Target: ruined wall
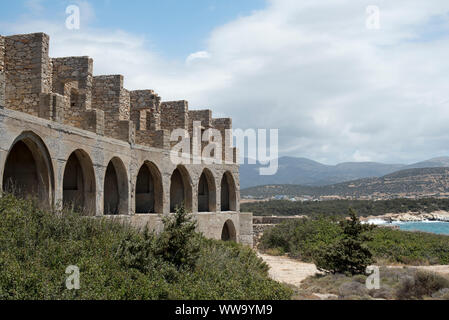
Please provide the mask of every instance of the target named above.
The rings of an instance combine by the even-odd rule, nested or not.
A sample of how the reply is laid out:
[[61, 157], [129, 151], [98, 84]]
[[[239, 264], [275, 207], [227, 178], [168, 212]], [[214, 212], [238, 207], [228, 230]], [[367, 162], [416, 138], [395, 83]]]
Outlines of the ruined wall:
[[[200, 149], [199, 155], [208, 143], [201, 141], [202, 133], [209, 128], [218, 128], [223, 135], [222, 143], [223, 157], [228, 153], [224, 147], [226, 141], [230, 142], [229, 136], [224, 135], [226, 129], [230, 129], [232, 125], [231, 119], [212, 119], [212, 110], [188, 110], [188, 101], [177, 101], [161, 102], [161, 98], [152, 90], [144, 90], [128, 91], [123, 87], [124, 79], [122, 75], [113, 75], [93, 76], [93, 60], [87, 56], [79, 57], [49, 58], [49, 37], [41, 33], [0, 37], [0, 103], [7, 108], [27, 113], [35, 116], [124, 141], [162, 149], [170, 149], [177, 141], [170, 142], [171, 131], [180, 128], [186, 130], [193, 137], [195, 120], [200, 122], [196, 144]], [[194, 145], [193, 138], [191, 142], [191, 153]]]
[[123, 86], [123, 75], [112, 75], [108, 76], [97, 76], [93, 78], [92, 101], [92, 107], [104, 111], [104, 134], [107, 136], [131, 142], [134, 141], [135, 131], [134, 124], [130, 121], [130, 94]]
[[232, 119], [228, 118], [218, 118], [216, 119], [212, 119], [212, 123], [213, 127], [220, 131], [222, 139], [222, 146], [223, 144], [222, 153], [222, 160], [229, 162], [237, 162], [237, 155], [236, 157], [237, 150], [232, 147], [232, 133], [228, 130], [232, 129]]
[[51, 62], [48, 54], [49, 50], [49, 39], [48, 35], [41, 33], [34, 33], [36, 34], [18, 35], [10, 36], [5, 38], [5, 54], [6, 86], [5, 93], [6, 107], [30, 114], [38, 116], [40, 97], [41, 93], [50, 93], [52, 88], [51, 77]]
[[[183, 100], [179, 101], [162, 102], [161, 106], [161, 129], [166, 130], [171, 133], [174, 129], [181, 129], [188, 130], [188, 126], [189, 122], [188, 117], [188, 102]], [[172, 147], [178, 143], [178, 141], [170, 141], [170, 147]]]
[[171, 131], [171, 130], [180, 128], [188, 130], [188, 102], [183, 100], [181, 101], [177, 101], [163, 102], [161, 105], [161, 128], [165, 130]]
[[167, 149], [169, 148], [169, 132], [167, 131], [161, 130], [161, 110], [160, 106], [161, 102], [161, 98], [152, 90], [137, 90], [130, 92], [130, 104], [131, 102], [130, 118], [136, 128], [136, 143], [152, 147]]
[[[56, 206], [76, 200], [76, 204], [85, 208], [89, 214], [100, 216], [107, 214], [104, 203], [113, 203], [119, 210], [112, 210], [116, 218], [126, 221], [137, 227], [161, 228], [160, 215], [170, 213], [170, 197], [179, 190], [172, 190], [171, 178], [176, 171], [181, 172], [186, 203], [198, 221], [199, 230], [209, 237], [220, 239], [222, 231], [232, 226], [233, 240], [252, 245], [248, 238], [251, 222], [250, 215], [239, 213], [239, 188], [238, 165], [234, 163], [191, 163], [192, 155], [186, 154], [182, 155], [187, 164], [179, 165], [170, 160], [168, 151], [175, 142], [170, 143], [171, 130], [182, 128], [192, 135], [195, 121], [199, 121], [199, 131], [216, 128], [224, 134], [224, 129], [231, 129], [231, 119], [213, 119], [211, 110], [189, 111], [187, 101], [161, 102], [160, 97], [152, 90], [127, 91], [123, 86], [123, 76], [117, 75], [93, 77], [93, 61], [88, 57], [71, 57], [50, 59], [48, 55], [49, 41], [47, 34], [38, 33], [33, 34], [0, 37], [0, 140], [0, 191], [4, 189], [2, 177], [10, 175], [12, 179], [24, 178], [29, 186], [38, 186], [27, 170], [33, 166], [17, 160], [21, 165], [20, 170], [12, 170], [11, 161], [7, 161], [10, 150], [15, 150], [16, 140], [25, 143], [34, 154], [28, 159], [36, 162], [36, 169], [41, 177], [39, 181], [39, 197], [50, 206]], [[148, 191], [154, 190], [153, 199], [141, 198], [149, 192], [137, 187], [140, 169], [145, 163], [151, 170], [155, 184], [149, 184]], [[207, 184], [213, 188], [208, 192], [209, 212], [198, 213], [202, 194], [198, 191], [202, 174], [207, 174]], [[223, 177], [232, 180], [230, 192], [235, 205], [229, 210], [220, 210], [222, 201], [230, 201], [220, 197]], [[108, 191], [107, 170], [112, 162], [116, 173], [118, 186], [113, 201], [109, 201], [112, 192]], [[69, 160], [75, 153], [79, 163], [72, 170]], [[16, 155], [23, 158], [23, 151]], [[156, 214], [145, 213], [154, 210]], [[144, 214], [136, 214], [140, 209]]]
[[87, 129], [85, 125], [85, 120], [88, 116], [85, 112], [91, 110], [92, 91], [93, 79], [93, 60], [88, 57], [68, 57], [64, 58], [58, 58], [52, 59], [52, 92], [59, 94], [64, 97], [64, 123], [82, 129]]
[[[198, 153], [202, 155], [204, 149], [208, 143], [207, 141], [202, 141], [203, 136], [206, 130], [212, 128], [212, 110], [194, 110], [188, 112], [189, 128], [189, 133], [192, 138], [192, 143], [191, 147], [193, 152], [194, 146], [195, 148], [194, 142], [195, 142], [198, 149]], [[196, 131], [197, 137], [196, 141], [194, 141], [194, 130]], [[198, 123], [200, 123], [199, 129], [193, 126]], [[210, 155], [213, 156], [213, 153]]]

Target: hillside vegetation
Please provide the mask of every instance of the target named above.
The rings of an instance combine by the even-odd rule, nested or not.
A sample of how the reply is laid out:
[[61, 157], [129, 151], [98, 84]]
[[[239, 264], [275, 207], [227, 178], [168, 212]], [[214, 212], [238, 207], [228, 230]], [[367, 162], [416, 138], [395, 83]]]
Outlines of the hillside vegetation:
[[374, 216], [389, 213], [421, 212], [426, 213], [442, 210], [449, 211], [449, 199], [434, 199], [436, 198], [410, 199], [399, 198], [397, 199], [375, 201], [369, 200], [340, 200], [295, 202], [282, 200], [274, 200], [262, 202], [245, 203], [241, 205], [241, 211], [252, 212], [257, 216], [272, 215], [285, 216], [294, 215], [317, 216], [321, 215], [332, 216], [346, 216], [349, 208], [355, 209], [359, 216]]
[[[19, 200], [9, 195], [0, 198], [0, 299], [150, 299], [288, 299], [291, 295], [290, 289], [270, 279], [267, 273], [268, 267], [252, 250], [237, 244], [208, 240], [194, 232], [195, 222], [182, 210], [164, 221], [165, 229], [158, 235], [148, 231], [138, 232], [131, 228], [110, 220], [82, 217], [72, 212], [54, 213], [44, 212], [28, 201]], [[80, 268], [80, 290], [66, 290], [66, 268], [72, 264]]]
[[[283, 254], [287, 253], [292, 257], [308, 262], [315, 262], [323, 251], [334, 246], [343, 237], [343, 231], [335, 218], [322, 217], [310, 219], [297, 219], [284, 222], [264, 232], [258, 248], [269, 253]], [[373, 227], [366, 235], [370, 240], [365, 243], [378, 263], [399, 263], [416, 265], [439, 264], [449, 264], [449, 236], [417, 232], [409, 232], [384, 228]]]
[[325, 196], [333, 196], [350, 197], [354, 198], [370, 196], [380, 197], [398, 197], [413, 196], [436, 195], [449, 193], [449, 168], [443, 167], [437, 168], [415, 168], [398, 171], [381, 177], [365, 178], [331, 185], [315, 187], [292, 184], [284, 184], [266, 185], [248, 188], [241, 191], [242, 196], [248, 195], [256, 197], [268, 198], [276, 195], [299, 196], [304, 196], [304, 195], [316, 197]]

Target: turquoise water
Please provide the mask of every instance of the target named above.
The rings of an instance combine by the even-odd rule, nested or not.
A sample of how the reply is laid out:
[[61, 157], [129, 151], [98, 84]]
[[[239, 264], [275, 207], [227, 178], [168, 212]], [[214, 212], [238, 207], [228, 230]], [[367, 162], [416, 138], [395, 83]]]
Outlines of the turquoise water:
[[436, 222], [433, 221], [429, 222], [394, 222], [393, 225], [395, 225], [399, 226], [400, 230], [411, 231], [421, 231], [433, 233], [438, 234], [444, 234], [449, 235], [449, 222]]

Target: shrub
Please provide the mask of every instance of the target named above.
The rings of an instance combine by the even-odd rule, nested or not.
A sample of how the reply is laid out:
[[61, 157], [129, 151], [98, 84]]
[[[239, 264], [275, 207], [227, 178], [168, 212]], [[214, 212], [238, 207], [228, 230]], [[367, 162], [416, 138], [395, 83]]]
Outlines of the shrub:
[[161, 256], [163, 260], [173, 264], [179, 268], [193, 269], [199, 256], [200, 247], [199, 236], [196, 232], [197, 223], [194, 221], [192, 216], [188, 214], [184, 207], [181, 207], [176, 209], [175, 215], [170, 215], [163, 218], [164, 229], [158, 238], [155, 254]]
[[[449, 236], [428, 233], [403, 231], [380, 227], [374, 228], [367, 228], [368, 230], [363, 234], [369, 238], [364, 243], [378, 263], [400, 263], [412, 265], [445, 264], [449, 264]], [[315, 261], [317, 257], [321, 257], [326, 252], [321, 248], [331, 248], [343, 235], [342, 229], [332, 217], [321, 216], [317, 218], [306, 218], [285, 222], [266, 231], [261, 238], [259, 248], [267, 253], [271, 250], [287, 253], [291, 256], [306, 261]]]
[[349, 281], [351, 282], [346, 282], [342, 284], [339, 288], [339, 297], [343, 298], [347, 298], [355, 296], [361, 297], [365, 297], [368, 296], [368, 290], [365, 285], [359, 282], [355, 281]]
[[258, 248], [264, 251], [269, 251], [269, 249], [275, 249], [279, 252], [289, 253], [292, 257], [300, 259], [304, 261], [313, 261], [316, 253], [319, 249], [336, 241], [341, 235], [341, 231], [338, 225], [333, 220], [323, 217], [319, 217], [314, 219], [297, 219], [292, 221], [288, 221], [266, 231], [262, 237]]
[[417, 271], [413, 277], [407, 277], [402, 280], [400, 285], [396, 293], [397, 298], [402, 300], [407, 299], [422, 299], [425, 297], [431, 297], [435, 293], [441, 290], [449, 287], [449, 280], [442, 276], [435, 273], [428, 272], [424, 271]]
[[322, 271], [331, 273], [360, 274], [364, 274], [367, 266], [373, 262], [371, 253], [365, 243], [370, 239], [366, 234], [370, 227], [367, 225], [362, 225], [359, 220], [354, 210], [349, 210], [350, 220], [344, 220], [340, 222], [343, 236], [334, 243], [319, 250], [315, 258], [315, 262], [319, 270]]
[[[70, 211], [55, 213], [45, 212], [29, 201], [19, 200], [10, 195], [4, 195], [0, 201], [0, 299], [54, 300], [65, 299], [99, 300], [187, 299], [290, 299], [292, 292], [286, 286], [269, 279], [266, 265], [257, 256], [254, 251], [239, 244], [230, 244], [206, 239], [193, 231], [193, 221], [182, 211], [165, 220], [166, 229], [159, 235], [148, 231], [140, 232], [118, 222], [104, 218], [83, 217]], [[66, 276], [65, 271], [68, 265], [77, 265], [80, 270], [81, 290], [68, 291], [65, 286]]]

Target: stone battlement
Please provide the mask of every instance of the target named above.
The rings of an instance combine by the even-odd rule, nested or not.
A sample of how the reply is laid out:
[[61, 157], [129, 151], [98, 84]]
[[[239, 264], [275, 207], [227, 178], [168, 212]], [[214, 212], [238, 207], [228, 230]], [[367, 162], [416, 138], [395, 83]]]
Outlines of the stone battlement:
[[[77, 57], [49, 58], [49, 36], [41, 33], [7, 36], [0, 36], [0, 106], [92, 132], [112, 138], [156, 148], [169, 149], [174, 143], [170, 143], [170, 131], [180, 128], [193, 132], [193, 121], [201, 122], [201, 128], [206, 129], [214, 128], [224, 132], [225, 129], [232, 129], [232, 119], [213, 119], [211, 110], [188, 111], [188, 101], [176, 101], [162, 102], [160, 97], [152, 90], [142, 90], [130, 91], [123, 87], [124, 77], [120, 75], [109, 75], [93, 76], [93, 60], [87, 56]], [[225, 154], [225, 139], [223, 139], [223, 154]], [[231, 155], [236, 151], [228, 150]]]

